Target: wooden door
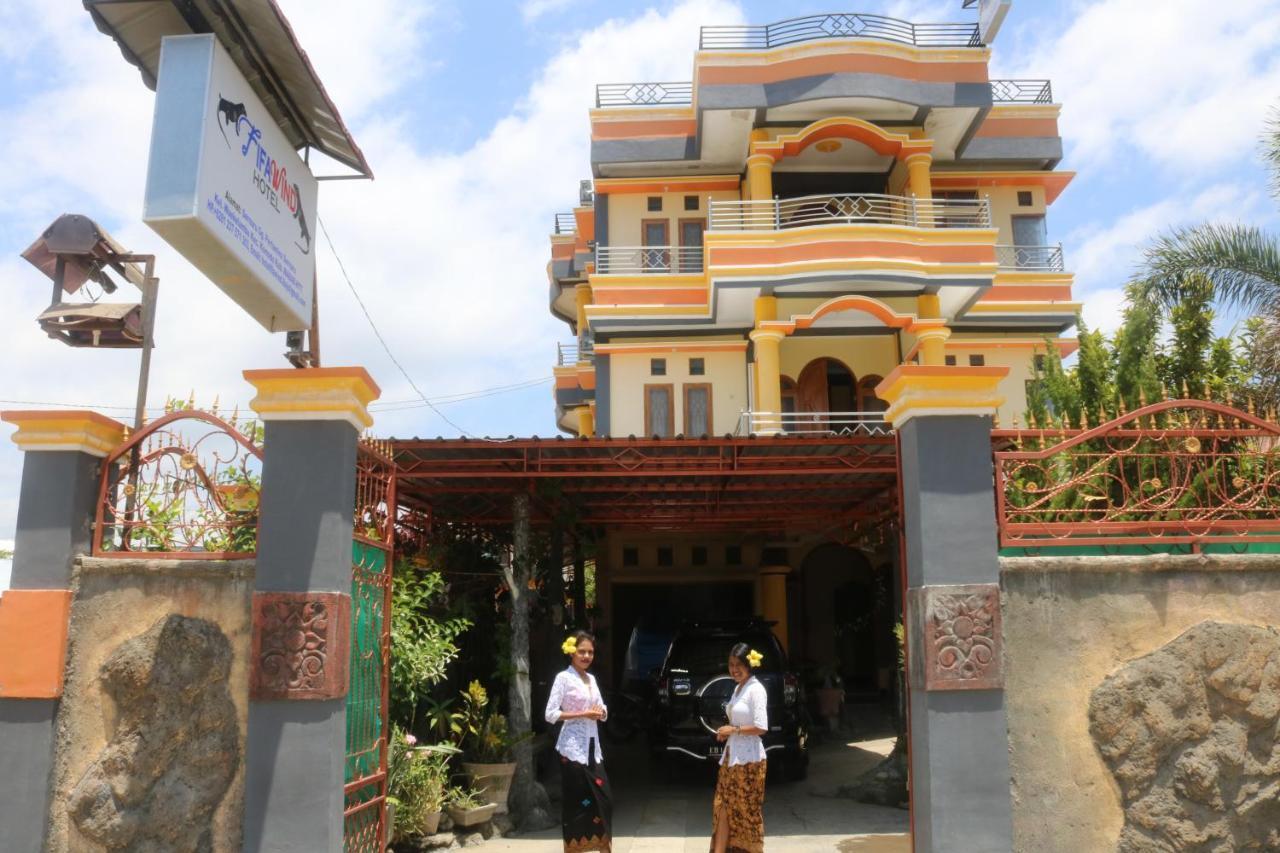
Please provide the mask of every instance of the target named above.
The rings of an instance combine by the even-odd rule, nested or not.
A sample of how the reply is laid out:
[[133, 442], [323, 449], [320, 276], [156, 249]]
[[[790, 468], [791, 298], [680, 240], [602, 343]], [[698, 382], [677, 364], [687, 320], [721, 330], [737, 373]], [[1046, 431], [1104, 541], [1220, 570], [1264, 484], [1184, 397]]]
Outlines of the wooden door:
[[[828, 411], [827, 360], [819, 357], [807, 364], [801, 372], [796, 384], [796, 412], [801, 413], [820, 413]], [[801, 431], [825, 428], [825, 418], [808, 418], [800, 417]]]

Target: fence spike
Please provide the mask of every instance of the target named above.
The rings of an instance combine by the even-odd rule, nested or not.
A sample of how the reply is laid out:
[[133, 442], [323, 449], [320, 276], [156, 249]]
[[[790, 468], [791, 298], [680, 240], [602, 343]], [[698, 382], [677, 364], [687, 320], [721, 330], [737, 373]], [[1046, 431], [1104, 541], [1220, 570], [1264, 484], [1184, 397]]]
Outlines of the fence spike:
[[220, 398], [216, 393], [211, 407], [211, 414], [217, 416], [219, 406], [219, 402]]
[[1187, 380], [1184, 377], [1182, 385], [1183, 399], [1190, 400], [1192, 398]]
[[1140, 408], [1144, 408], [1148, 405], [1148, 401], [1146, 395], [1146, 391], [1145, 387], [1141, 386], [1139, 388], [1139, 395], [1138, 399]]

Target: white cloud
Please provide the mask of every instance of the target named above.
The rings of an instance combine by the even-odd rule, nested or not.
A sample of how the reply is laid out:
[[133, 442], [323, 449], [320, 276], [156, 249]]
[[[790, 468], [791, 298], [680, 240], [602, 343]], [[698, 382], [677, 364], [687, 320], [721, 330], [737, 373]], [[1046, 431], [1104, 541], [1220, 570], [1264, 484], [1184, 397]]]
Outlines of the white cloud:
[[560, 12], [575, 4], [578, 0], [524, 0], [520, 7], [521, 16], [526, 23], [530, 23], [545, 15]]
[[1051, 77], [1056, 99], [1063, 104], [1062, 130], [1074, 166], [1084, 169], [1110, 161], [1122, 167], [1137, 156], [1175, 170], [1216, 168], [1253, 155], [1266, 109], [1280, 94], [1280, 0], [1241, 0], [1206, 7], [1202, 0], [1100, 0], [1068, 6], [1064, 30], [1039, 23], [1028, 42], [1010, 51], [1002, 33], [993, 58], [993, 77]]

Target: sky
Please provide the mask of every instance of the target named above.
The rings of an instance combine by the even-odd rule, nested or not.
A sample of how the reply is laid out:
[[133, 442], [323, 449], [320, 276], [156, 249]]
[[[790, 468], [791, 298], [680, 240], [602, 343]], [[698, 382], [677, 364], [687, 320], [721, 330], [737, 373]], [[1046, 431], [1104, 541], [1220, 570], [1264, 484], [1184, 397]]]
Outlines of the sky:
[[[357, 15], [347, 0], [279, 0], [372, 168], [376, 179], [323, 184], [318, 211], [338, 255], [316, 236], [324, 363], [365, 366], [383, 388], [374, 431], [382, 436], [555, 435], [550, 379], [557, 341], [569, 342], [569, 328], [548, 313], [546, 269], [553, 215], [576, 204], [578, 180], [590, 176], [588, 115], [597, 82], [690, 79], [700, 24], [755, 23], [831, 11], [828, 0], [794, 0], [785, 6], [761, 0], [522, 0], [362, 0]], [[1061, 241], [1090, 327], [1114, 330], [1122, 308], [1122, 288], [1147, 239], [1179, 223], [1240, 220], [1276, 229], [1277, 206], [1268, 195], [1257, 144], [1268, 108], [1280, 99], [1280, 0], [1237, 0], [1208, 8], [1199, 0], [1017, 0], [993, 47], [992, 77], [1050, 78], [1062, 110], [1063, 168], [1079, 174], [1048, 213], [1050, 242]], [[24, 37], [0, 39], [0, 158], [9, 164], [0, 174], [0, 409], [87, 406], [130, 420], [139, 354], [67, 348], [43, 336], [33, 319], [48, 303], [48, 284], [18, 255], [59, 213], [84, 212], [133, 251], [155, 252], [161, 284], [149, 404], [159, 409], [167, 396], [244, 409], [252, 394], [240, 371], [282, 365], [283, 336], [267, 334], [140, 221], [154, 95], [76, 0], [6, 0], [0, 4], [0, 31]], [[959, 0], [860, 0], [856, 9], [922, 22], [973, 21]], [[0, 539], [13, 536], [22, 456], [9, 441], [0, 444]], [[339, 267], [339, 258], [392, 354], [449, 421], [427, 409], [376, 339]]]

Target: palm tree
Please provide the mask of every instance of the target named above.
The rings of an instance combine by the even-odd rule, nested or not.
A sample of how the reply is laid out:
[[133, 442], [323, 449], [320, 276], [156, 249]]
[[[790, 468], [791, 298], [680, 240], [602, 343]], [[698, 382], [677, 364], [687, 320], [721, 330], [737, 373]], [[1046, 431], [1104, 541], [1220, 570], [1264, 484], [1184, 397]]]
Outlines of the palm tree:
[[[1250, 355], [1252, 372], [1258, 381], [1255, 391], [1261, 402], [1277, 402], [1280, 398], [1280, 236], [1249, 225], [1208, 223], [1176, 229], [1159, 237], [1145, 250], [1144, 259], [1134, 283], [1134, 293], [1168, 310], [1182, 302], [1192, 288], [1208, 284], [1217, 302], [1231, 309], [1247, 312], [1259, 318]], [[1273, 195], [1280, 201], [1280, 106], [1271, 110], [1261, 141]]]

